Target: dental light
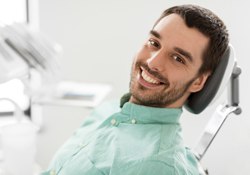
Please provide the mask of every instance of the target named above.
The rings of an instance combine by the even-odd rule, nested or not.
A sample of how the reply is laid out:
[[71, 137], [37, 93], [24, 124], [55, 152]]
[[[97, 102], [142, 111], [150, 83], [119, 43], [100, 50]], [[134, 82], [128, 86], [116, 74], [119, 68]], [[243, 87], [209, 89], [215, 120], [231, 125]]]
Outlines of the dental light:
[[17, 80], [21, 81], [25, 88], [24, 92], [27, 96], [30, 99], [38, 93], [44, 92], [44, 89], [51, 89], [42, 87], [50, 87], [50, 85], [54, 84], [58, 81], [59, 73], [57, 58], [61, 52], [60, 46], [54, 43], [47, 38], [39, 32], [31, 29], [28, 25], [15, 23], [11, 25], [0, 25], [0, 86], [12, 81]]
[[13, 24], [13, 25], [0, 26], [0, 83], [16, 78], [22, 78], [30, 74], [30, 70], [34, 70], [38, 72], [42, 75], [50, 74], [50, 76], [55, 74], [58, 70], [58, 64], [56, 61], [56, 59], [61, 50], [59, 46], [49, 40], [39, 32], [32, 30], [26, 25], [22, 24]]

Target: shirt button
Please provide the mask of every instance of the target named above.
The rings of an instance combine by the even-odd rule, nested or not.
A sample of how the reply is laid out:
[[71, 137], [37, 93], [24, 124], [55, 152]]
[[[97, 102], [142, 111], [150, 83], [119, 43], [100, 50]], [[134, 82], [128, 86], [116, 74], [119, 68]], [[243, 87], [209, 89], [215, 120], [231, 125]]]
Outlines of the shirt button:
[[131, 122], [132, 124], [136, 124], [136, 120], [134, 119], [132, 119]]
[[51, 170], [50, 173], [50, 175], [56, 175], [56, 174], [55, 170]]
[[113, 119], [109, 122], [113, 125], [116, 125], [116, 121], [117, 120]]

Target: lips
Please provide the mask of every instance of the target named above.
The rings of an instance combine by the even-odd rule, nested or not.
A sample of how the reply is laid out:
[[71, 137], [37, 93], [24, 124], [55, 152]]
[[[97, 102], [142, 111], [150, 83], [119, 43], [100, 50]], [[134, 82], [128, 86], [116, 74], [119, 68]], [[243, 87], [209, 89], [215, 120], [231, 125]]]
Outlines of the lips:
[[152, 88], [158, 87], [163, 84], [165, 84], [153, 75], [148, 72], [145, 68], [141, 67], [140, 66], [140, 71], [141, 69], [140, 74], [139, 83], [145, 87]]
[[160, 84], [160, 81], [159, 81], [155, 79], [149, 75], [143, 70], [142, 71], [141, 75], [144, 80], [149, 83], [156, 84]]

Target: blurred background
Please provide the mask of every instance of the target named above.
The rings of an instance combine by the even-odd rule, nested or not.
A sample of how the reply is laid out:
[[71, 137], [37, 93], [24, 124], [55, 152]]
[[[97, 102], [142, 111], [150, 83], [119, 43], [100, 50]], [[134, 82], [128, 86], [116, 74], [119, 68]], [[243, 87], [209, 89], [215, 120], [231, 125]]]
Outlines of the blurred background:
[[[196, 4], [207, 8], [215, 12], [224, 21], [228, 28], [230, 35], [230, 42], [233, 46], [235, 50], [238, 64], [242, 69], [242, 73], [240, 77], [240, 105], [244, 111], [239, 116], [231, 115], [224, 125], [206, 154], [202, 162], [203, 166], [209, 170], [210, 174], [215, 175], [219, 175], [223, 174], [230, 175], [249, 174], [250, 170], [249, 164], [250, 160], [250, 108], [248, 108], [249, 100], [250, 96], [248, 92], [250, 73], [248, 67], [250, 64], [249, 58], [250, 24], [248, 18], [250, 14], [249, 8], [250, 2], [245, 0], [230, 0], [226, 1], [218, 0], [181, 0], [175, 1], [157, 0], [153, 1], [145, 0], [108, 0], [104, 1], [100, 0], [30, 0], [28, 9], [29, 15], [28, 24], [39, 30], [44, 34], [61, 45], [63, 49], [63, 53], [59, 60], [63, 79], [72, 81], [88, 83], [103, 83], [112, 85], [112, 90], [104, 100], [119, 99], [124, 93], [128, 92], [131, 66], [134, 54], [142, 44], [146, 38], [150, 29], [163, 10], [174, 5], [185, 4]], [[43, 129], [39, 135], [38, 146], [37, 161], [42, 169], [46, 168], [55, 151], [65, 140], [90, 112], [92, 108], [76, 107], [66, 107], [45, 105], [42, 110], [43, 124]], [[199, 115], [194, 115], [185, 111], [182, 117], [183, 132], [185, 141], [189, 147], [193, 147], [199, 137], [199, 135], [214, 112], [217, 105], [225, 101], [227, 95], [225, 91], [221, 98]], [[15, 6], [12, 4], [11, 8]]]

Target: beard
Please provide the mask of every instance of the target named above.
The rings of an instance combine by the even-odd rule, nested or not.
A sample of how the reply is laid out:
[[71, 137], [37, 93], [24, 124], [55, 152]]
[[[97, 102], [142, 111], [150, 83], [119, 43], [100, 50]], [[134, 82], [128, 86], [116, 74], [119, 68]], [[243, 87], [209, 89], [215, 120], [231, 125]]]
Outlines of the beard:
[[[165, 107], [175, 102], [182, 97], [187, 91], [187, 90], [195, 79], [196, 77], [186, 83], [174, 84], [172, 88], [170, 90], [170, 84], [168, 78], [165, 77], [159, 73], [155, 71], [150, 69], [145, 63], [141, 62], [136, 62], [133, 69], [133, 65], [132, 67], [131, 74], [130, 87], [129, 85], [130, 92], [134, 99], [134, 103], [141, 105], [147, 106], [158, 107]], [[137, 83], [138, 79], [137, 77], [139, 73], [141, 77], [141, 68], [139, 67], [142, 67], [155, 77], [156, 77], [163, 82], [165, 82], [158, 85], [163, 87], [155, 89], [149, 89], [143, 86], [139, 83], [138, 82]]]

